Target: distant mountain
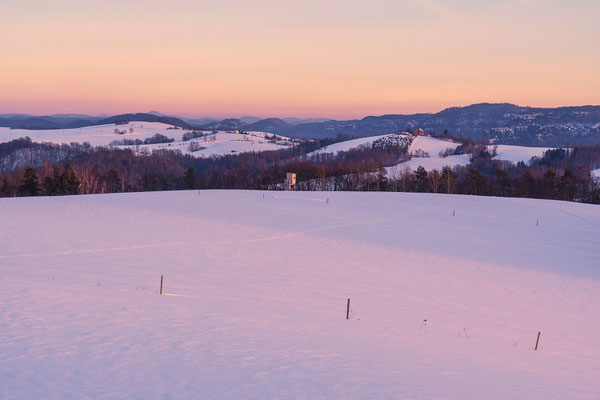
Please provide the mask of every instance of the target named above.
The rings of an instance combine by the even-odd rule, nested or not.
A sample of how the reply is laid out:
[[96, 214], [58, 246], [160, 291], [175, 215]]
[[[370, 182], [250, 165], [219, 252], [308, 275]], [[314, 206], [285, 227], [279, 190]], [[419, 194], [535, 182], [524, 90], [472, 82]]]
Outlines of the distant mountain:
[[307, 123], [319, 123], [323, 122], [332, 121], [332, 119], [322, 118], [308, 118], [302, 119], [300, 118], [291, 117], [287, 118], [282, 118], [282, 120], [291, 125], [295, 125]]
[[93, 116], [78, 114], [57, 114], [46, 116], [34, 116], [26, 114], [4, 114], [0, 116], [0, 126], [21, 129], [59, 129], [76, 128], [84, 126], [93, 125], [103, 118], [103, 116]]
[[487, 104], [483, 103], [464, 107], [456, 107], [447, 109], [432, 115], [422, 121], [419, 127], [427, 131], [434, 131], [440, 133], [445, 129], [454, 134], [461, 134], [466, 137], [475, 138], [487, 137], [494, 142], [510, 144], [563, 146], [568, 142], [577, 142], [600, 143], [600, 106], [561, 107], [557, 108], [541, 108], [523, 107], [510, 104]]
[[366, 117], [360, 120], [330, 121], [315, 123], [306, 123], [295, 125], [275, 123], [264, 124], [260, 121], [252, 125], [261, 127], [263, 131], [301, 138], [321, 138], [334, 137], [340, 133], [357, 136], [371, 136], [420, 128], [429, 133], [443, 133], [446, 129], [451, 134], [476, 139], [487, 138], [496, 143], [528, 145], [564, 146], [568, 142], [600, 143], [600, 106], [591, 106], [548, 108], [523, 107], [511, 104], [495, 104], [484, 103], [463, 107], [453, 107], [434, 114], [415, 114], [409, 115], [395, 114]]
[[251, 116], [243, 116], [239, 118], [239, 120], [247, 124], [251, 124], [260, 121], [262, 118]]
[[211, 123], [220, 121], [220, 119], [213, 118], [209, 117], [204, 117], [200, 118], [181, 118], [183, 119], [191, 125], [199, 126], [200, 125], [205, 125]]
[[9, 119], [7, 122], [8, 126], [13, 128], [30, 129], [56, 129], [60, 128], [64, 125], [59, 121], [50, 117], [25, 117], [27, 118]]
[[145, 114], [149, 114], [157, 116], [168, 116], [164, 114], [157, 111], [149, 111]]
[[243, 129], [247, 124], [238, 119], [225, 119], [221, 121], [218, 121], [203, 125], [197, 128], [207, 130], [222, 130], [229, 131]]
[[181, 119], [174, 117], [164, 116], [160, 116], [152, 114], [144, 113], [136, 113], [134, 114], [124, 114], [118, 115], [101, 120], [96, 123], [97, 125], [112, 124], [126, 124], [132, 121], [155, 122], [159, 122], [185, 128], [189, 128], [191, 125]]
[[293, 129], [293, 125], [288, 124], [284, 120], [277, 118], [267, 118], [248, 125], [244, 126], [244, 130], [248, 130], [266, 132], [277, 132], [277, 133], [285, 136], [285, 132], [287, 132]]
[[9, 119], [14, 118], [23, 119], [31, 117], [33, 117], [32, 115], [26, 114], [18, 114], [12, 113], [14, 114], [0, 114], [0, 118], [5, 119]]
[[[53, 118], [57, 118], [61, 119], [64, 118], [70, 119], [68, 118], [79, 119], [95, 118], [91, 116], [84, 114], [53, 114], [46, 117]], [[97, 116], [100, 117], [102, 116]]]

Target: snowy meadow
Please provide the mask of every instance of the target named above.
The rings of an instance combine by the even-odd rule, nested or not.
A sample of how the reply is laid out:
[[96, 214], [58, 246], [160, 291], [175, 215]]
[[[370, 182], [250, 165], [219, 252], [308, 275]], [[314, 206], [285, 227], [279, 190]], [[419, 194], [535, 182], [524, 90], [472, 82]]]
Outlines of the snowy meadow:
[[241, 398], [550, 399], [598, 399], [600, 392], [600, 207], [559, 201], [406, 193], [214, 191], [175, 191], [98, 195], [0, 199], [0, 399], [194, 399]]

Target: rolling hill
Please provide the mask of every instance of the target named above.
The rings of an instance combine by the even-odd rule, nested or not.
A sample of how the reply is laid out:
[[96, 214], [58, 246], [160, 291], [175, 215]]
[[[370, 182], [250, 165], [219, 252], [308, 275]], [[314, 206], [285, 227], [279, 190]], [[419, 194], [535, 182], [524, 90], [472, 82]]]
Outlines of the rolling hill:
[[[130, 148], [138, 152], [150, 153], [154, 150], [160, 149], [177, 151], [197, 157], [204, 157], [244, 152], [274, 150], [288, 148], [293, 141], [283, 136], [274, 141], [265, 137], [272, 135], [261, 132], [249, 132], [243, 135], [224, 131], [215, 131], [203, 132], [204, 136], [187, 140], [182, 140], [185, 133], [189, 134], [191, 130], [160, 122], [150, 122], [136, 121], [125, 123], [115, 124], [113, 119], [108, 119], [106, 125], [97, 125], [75, 129], [35, 130], [25, 130], [0, 128], [0, 143], [27, 136], [36, 142], [67, 143], [82, 143], [87, 142], [94, 146], [113, 146], [121, 148]], [[151, 139], [157, 133], [173, 141], [168, 143], [162, 143], [131, 145], [118, 144], [123, 141], [142, 141]], [[196, 150], [189, 147], [192, 142], [196, 145]]]
[[[600, 303], [600, 213], [597, 206], [554, 201], [404, 193], [323, 193], [232, 191], [182, 191], [42, 198], [0, 198], [0, 286], [2, 290], [0, 344], [1, 399], [42, 398], [146, 399], [151, 398], [258, 398], [541, 399], [598, 399], [600, 346], [598, 310]], [[164, 278], [163, 295], [159, 295], [161, 274]], [[534, 350], [538, 331], [541, 335], [538, 350]]]

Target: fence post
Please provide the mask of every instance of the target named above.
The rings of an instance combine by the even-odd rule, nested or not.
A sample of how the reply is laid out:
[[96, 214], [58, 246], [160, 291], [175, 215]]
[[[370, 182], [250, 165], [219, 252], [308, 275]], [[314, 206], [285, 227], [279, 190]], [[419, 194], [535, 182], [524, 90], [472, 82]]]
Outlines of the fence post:
[[536, 351], [538, 348], [539, 341], [541, 332], [538, 332], [536, 343], [535, 348]]
[[162, 295], [163, 289], [163, 275], [161, 275], [160, 290], [160, 295]]
[[349, 317], [350, 303], [350, 298], [348, 298], [347, 303], [347, 309], [346, 318], [348, 321]]

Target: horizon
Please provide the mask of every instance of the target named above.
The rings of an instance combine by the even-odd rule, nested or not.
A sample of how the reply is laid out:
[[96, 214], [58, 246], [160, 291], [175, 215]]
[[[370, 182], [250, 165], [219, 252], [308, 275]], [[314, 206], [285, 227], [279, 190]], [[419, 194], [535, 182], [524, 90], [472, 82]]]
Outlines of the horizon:
[[76, 3], [65, 0], [52, 2], [7, 0], [0, 18], [0, 33], [7, 39], [3, 45], [4, 62], [0, 69], [0, 108], [8, 113], [47, 115], [59, 113], [120, 114], [125, 110], [159, 110], [163, 113], [187, 116], [208, 115], [218, 118], [240, 115], [309, 118], [354, 119], [370, 115], [429, 113], [463, 104], [487, 102], [530, 104], [542, 107], [600, 103], [600, 55], [597, 50], [600, 31], [595, 19], [600, 13], [600, 3], [589, 0], [578, 0], [567, 4], [552, 0], [495, 0], [481, 3], [471, 0], [408, 0], [400, 2], [387, 0], [319, 3], [314, 0], [281, 3], [271, 0], [248, 4], [240, 0], [195, 2], [180, 0], [170, 2], [133, 0], [123, 4], [113, 0]]
[[286, 119], [319, 119], [342, 120], [360, 120], [369, 117], [379, 117], [387, 115], [435, 114], [448, 109], [457, 108], [463, 108], [471, 106], [484, 104], [495, 105], [510, 104], [518, 107], [538, 109], [550, 108], [581, 107], [599, 107], [600, 104], [575, 104], [551, 106], [524, 105], [508, 102], [493, 102], [490, 101], [463, 105], [445, 107], [436, 111], [418, 111], [410, 113], [397, 112], [385, 113], [366, 114], [344, 118], [308, 115], [304, 116], [296, 115], [258, 115], [246, 114], [236, 115], [224, 113], [222, 116], [197, 114], [191, 113], [165, 112], [154, 109], [147, 111], [129, 111], [113, 113], [99, 112], [88, 113], [72, 112], [63, 112], [40, 114], [35, 114], [24, 112], [1, 111], [0, 115], [27, 115], [33, 117], [48, 117], [66, 115], [77, 115], [93, 117], [99, 117], [103, 116], [110, 117], [119, 115], [134, 114], [155, 114], [167, 117], [173, 117], [189, 119], [213, 119], [217, 120], [250, 118], [267, 119], [273, 118], [285, 120]]

